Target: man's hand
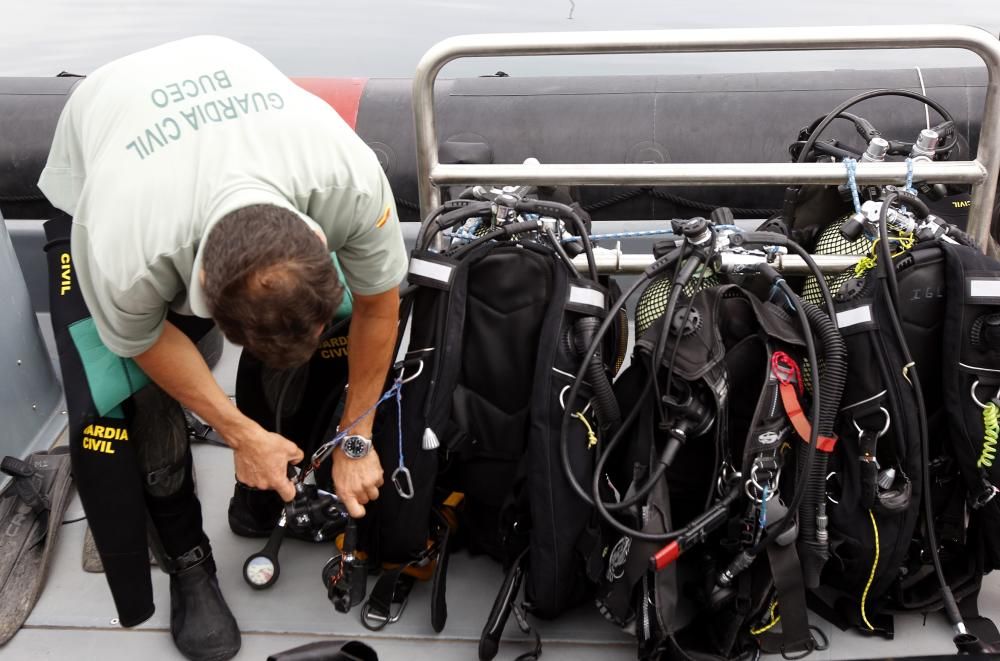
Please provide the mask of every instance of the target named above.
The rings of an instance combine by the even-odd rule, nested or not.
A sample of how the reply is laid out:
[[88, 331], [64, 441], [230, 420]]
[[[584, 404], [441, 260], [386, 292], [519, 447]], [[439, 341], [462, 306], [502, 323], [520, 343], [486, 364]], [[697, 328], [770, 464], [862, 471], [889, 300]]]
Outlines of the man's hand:
[[289, 463], [297, 463], [303, 459], [303, 451], [292, 442], [278, 434], [270, 432], [258, 426], [249, 436], [242, 438], [237, 444], [227, 439], [234, 448], [234, 461], [237, 480], [251, 487], [266, 490], [275, 490], [286, 503], [292, 501], [295, 496], [295, 488], [288, 476], [287, 470]]
[[347, 456], [338, 450], [334, 452], [332, 476], [337, 494], [353, 518], [361, 518], [366, 514], [364, 505], [379, 497], [379, 488], [383, 483], [383, 473], [377, 453], [373, 449], [364, 457], [356, 459]]

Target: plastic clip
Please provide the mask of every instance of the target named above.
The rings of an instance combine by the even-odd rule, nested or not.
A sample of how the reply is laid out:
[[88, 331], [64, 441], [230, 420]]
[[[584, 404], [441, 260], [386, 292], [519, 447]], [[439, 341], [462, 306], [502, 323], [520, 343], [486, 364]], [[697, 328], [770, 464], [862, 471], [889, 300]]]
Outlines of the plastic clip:
[[804, 392], [804, 388], [801, 371], [798, 365], [787, 353], [780, 351], [775, 351], [771, 358], [772, 375], [782, 384], [793, 384], [800, 395]]
[[391, 474], [391, 480], [397, 492], [401, 498], [408, 500], [414, 498], [414, 488], [411, 475], [409, 469], [401, 465]]

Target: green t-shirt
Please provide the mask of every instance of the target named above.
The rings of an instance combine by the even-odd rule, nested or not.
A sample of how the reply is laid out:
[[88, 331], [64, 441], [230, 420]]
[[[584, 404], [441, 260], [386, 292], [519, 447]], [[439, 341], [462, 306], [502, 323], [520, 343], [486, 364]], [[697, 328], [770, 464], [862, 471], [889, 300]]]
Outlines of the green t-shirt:
[[118, 356], [134, 356], [147, 350], [159, 336], [168, 308], [180, 313], [211, 317], [199, 283], [199, 245], [216, 221], [229, 212], [249, 204], [268, 203], [289, 208], [325, 233], [330, 250], [336, 252], [350, 289], [357, 295], [379, 294], [399, 284], [406, 274], [407, 260], [392, 194], [376, 156], [328, 104], [297, 86], [254, 50], [223, 37], [201, 36], [173, 42], [119, 59], [101, 67], [77, 86], [62, 112], [39, 186], [53, 204], [73, 216], [72, 255], [80, 287], [103, 343]]

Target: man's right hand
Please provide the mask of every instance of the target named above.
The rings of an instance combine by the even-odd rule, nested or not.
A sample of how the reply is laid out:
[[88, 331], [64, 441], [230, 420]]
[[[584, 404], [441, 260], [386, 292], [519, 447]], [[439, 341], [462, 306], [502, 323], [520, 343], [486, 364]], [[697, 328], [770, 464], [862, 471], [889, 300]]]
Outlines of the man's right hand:
[[295, 488], [288, 476], [288, 464], [302, 461], [303, 451], [292, 442], [278, 434], [270, 432], [256, 424], [253, 429], [239, 439], [226, 439], [233, 448], [236, 477], [240, 482], [255, 488], [276, 491], [285, 502], [291, 502], [295, 496]]

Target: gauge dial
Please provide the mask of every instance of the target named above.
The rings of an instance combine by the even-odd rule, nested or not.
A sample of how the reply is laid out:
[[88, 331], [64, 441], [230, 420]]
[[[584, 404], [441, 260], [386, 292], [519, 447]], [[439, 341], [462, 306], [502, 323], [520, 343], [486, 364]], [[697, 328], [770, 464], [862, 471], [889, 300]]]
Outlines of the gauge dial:
[[269, 587], [277, 579], [278, 573], [278, 568], [274, 560], [268, 556], [258, 555], [249, 558], [245, 564], [244, 569], [244, 578], [250, 586], [256, 589], [261, 589]]

